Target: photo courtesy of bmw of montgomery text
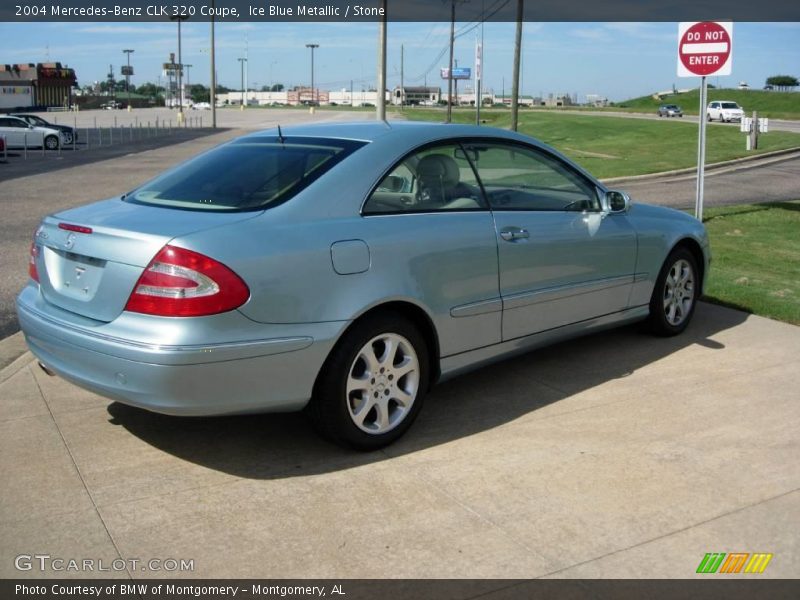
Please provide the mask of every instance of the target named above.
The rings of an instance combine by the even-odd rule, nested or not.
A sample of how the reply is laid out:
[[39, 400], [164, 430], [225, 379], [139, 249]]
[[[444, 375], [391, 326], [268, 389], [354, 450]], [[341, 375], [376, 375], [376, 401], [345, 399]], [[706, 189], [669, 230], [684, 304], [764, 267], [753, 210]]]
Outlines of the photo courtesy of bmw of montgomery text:
[[710, 254], [705, 226], [691, 216], [670, 209], [633, 203], [621, 192], [611, 191], [559, 153], [522, 134], [485, 127], [415, 123], [365, 123], [303, 126], [254, 133], [226, 143], [171, 170], [127, 194], [46, 217], [37, 230], [30, 250], [30, 281], [17, 298], [19, 320], [29, 346], [44, 369], [109, 398], [137, 407], [174, 415], [218, 415], [306, 409], [318, 431], [335, 442], [360, 449], [380, 448], [401, 436], [415, 420], [430, 384], [511, 354], [609, 326], [646, 319], [656, 334], [675, 335], [688, 325], [708, 271]]

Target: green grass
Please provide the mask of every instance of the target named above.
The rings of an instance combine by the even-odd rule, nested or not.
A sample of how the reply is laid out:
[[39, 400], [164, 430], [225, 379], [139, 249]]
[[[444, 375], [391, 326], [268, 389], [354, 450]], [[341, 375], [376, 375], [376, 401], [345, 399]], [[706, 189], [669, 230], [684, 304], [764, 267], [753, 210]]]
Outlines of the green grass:
[[[674, 120], [662, 121], [561, 113], [549, 111], [524, 110], [519, 113], [521, 132], [532, 136], [557, 149], [598, 177], [605, 178], [653, 173], [696, 166], [698, 125]], [[707, 164], [752, 155], [745, 150], [745, 136], [735, 127], [715, 125], [707, 128]], [[800, 147], [800, 134], [772, 131], [759, 138], [759, 153], [789, 148]], [[488, 126], [508, 127], [510, 123], [510, 111], [506, 109], [482, 110], [481, 116]], [[405, 109], [403, 113], [410, 120], [442, 121], [445, 114], [444, 109], [422, 109]], [[474, 110], [459, 109], [453, 111], [453, 122], [473, 123], [475, 118]]]
[[[759, 116], [780, 119], [800, 119], [800, 92], [783, 92], [756, 90], [718, 89], [708, 89], [708, 101], [719, 100], [729, 100], [734, 101], [744, 108], [749, 117], [753, 110], [758, 111]], [[611, 110], [617, 110], [622, 109], [628, 111], [656, 113], [659, 106], [665, 103], [671, 103], [678, 104], [686, 114], [697, 115], [699, 110], [699, 90], [668, 96], [659, 101], [649, 96], [645, 96], [615, 103]]]
[[741, 309], [756, 314], [800, 325], [800, 220], [800, 201], [706, 208], [704, 219], [710, 237], [713, 260], [704, 296], [711, 301]]

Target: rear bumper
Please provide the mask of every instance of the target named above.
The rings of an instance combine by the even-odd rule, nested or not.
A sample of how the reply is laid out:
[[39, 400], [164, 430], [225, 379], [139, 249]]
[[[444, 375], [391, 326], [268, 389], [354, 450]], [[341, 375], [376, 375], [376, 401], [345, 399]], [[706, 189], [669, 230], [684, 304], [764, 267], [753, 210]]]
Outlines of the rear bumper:
[[[164, 414], [202, 416], [264, 412], [283, 412], [303, 409], [309, 398], [318, 372], [345, 324], [340, 322], [273, 326], [254, 323], [235, 311], [202, 319], [161, 319], [164, 340], [186, 338], [173, 328], [195, 328], [210, 333], [208, 343], [159, 343], [147, 335], [149, 318], [125, 313], [112, 323], [92, 322], [52, 306], [41, 297], [36, 286], [28, 285], [17, 298], [17, 311], [22, 331], [33, 354], [50, 370], [79, 386], [114, 400]], [[141, 317], [140, 339], [134, 339], [132, 324]], [[240, 339], [245, 332], [250, 335], [250, 339]]]

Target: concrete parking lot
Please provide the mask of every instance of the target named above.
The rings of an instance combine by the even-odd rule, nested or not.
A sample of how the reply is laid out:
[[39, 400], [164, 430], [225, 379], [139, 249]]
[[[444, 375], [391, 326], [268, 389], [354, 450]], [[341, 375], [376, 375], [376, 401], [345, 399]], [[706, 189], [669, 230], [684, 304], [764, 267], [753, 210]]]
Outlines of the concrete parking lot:
[[[170, 141], [99, 149], [63, 156], [59, 164], [0, 165], [3, 218], [0, 228], [0, 395], [0, 468], [4, 474], [0, 506], [0, 577], [304, 577], [375, 578], [692, 577], [707, 552], [768, 552], [774, 557], [761, 577], [795, 577], [800, 570], [800, 457], [797, 353], [800, 349], [800, 328], [702, 302], [687, 333], [672, 339], [653, 338], [634, 326], [563, 344], [489, 367], [434, 388], [416, 425], [402, 441], [380, 453], [349, 453], [318, 439], [301, 415], [189, 419], [160, 416], [110, 402], [43, 373], [25, 348], [13, 319], [13, 294], [25, 283], [29, 237], [43, 214], [121, 193], [177, 162], [250, 129], [305, 120], [371, 119], [370, 113], [220, 110], [220, 132], [198, 130]], [[193, 572], [141, 571], [141, 563], [116, 572], [17, 571], [15, 556], [36, 553], [69, 560], [194, 560]], [[79, 115], [89, 125], [108, 126], [129, 113], [99, 111]], [[796, 159], [772, 165], [785, 177], [798, 177]], [[725, 176], [752, 176], [752, 169]]]
[[797, 525], [800, 520], [800, 457], [797, 353], [800, 348], [800, 328], [701, 302], [692, 326], [678, 338], [653, 338], [634, 326], [538, 351], [470, 374], [434, 388], [417, 423], [405, 438], [385, 451], [367, 454], [347, 452], [317, 439], [301, 415], [192, 419], [164, 417], [110, 402], [43, 373], [27, 353], [0, 372], [0, 463], [4, 476], [0, 522], [0, 577], [98, 576], [94, 573], [16, 571], [15, 556], [38, 553], [68, 559], [193, 559], [193, 573], [143, 572], [137, 567], [110, 574], [121, 577], [307, 577], [374, 578], [692, 577], [706, 552], [768, 552], [774, 555], [762, 577], [795, 577], [800, 570]]

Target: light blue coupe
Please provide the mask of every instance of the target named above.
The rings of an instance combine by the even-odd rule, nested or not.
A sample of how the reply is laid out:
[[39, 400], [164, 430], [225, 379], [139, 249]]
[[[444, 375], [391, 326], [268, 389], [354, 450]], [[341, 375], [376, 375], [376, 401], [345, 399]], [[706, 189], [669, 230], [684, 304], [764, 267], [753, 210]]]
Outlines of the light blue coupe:
[[317, 429], [334, 442], [361, 449], [376, 449], [400, 437], [415, 420], [430, 384], [509, 355], [610, 326], [646, 319], [658, 335], [679, 334], [689, 323], [710, 264], [707, 232], [697, 219], [670, 209], [631, 203], [624, 193], [611, 191], [560, 154], [524, 135], [485, 127], [407, 123], [366, 123], [296, 127], [249, 134], [205, 153], [125, 195], [46, 217], [36, 232], [30, 254], [30, 281], [17, 298], [18, 318], [30, 348], [47, 371], [126, 404], [173, 415], [217, 415], [306, 409]]

